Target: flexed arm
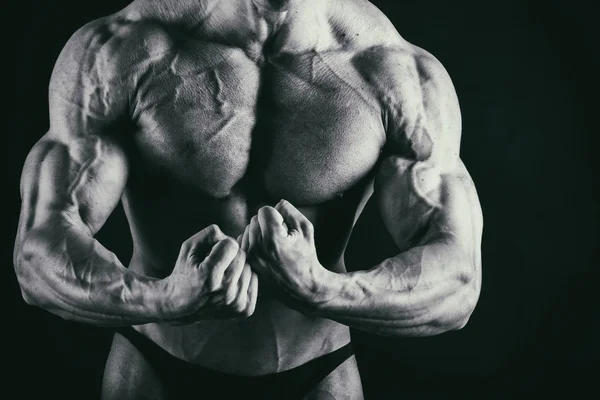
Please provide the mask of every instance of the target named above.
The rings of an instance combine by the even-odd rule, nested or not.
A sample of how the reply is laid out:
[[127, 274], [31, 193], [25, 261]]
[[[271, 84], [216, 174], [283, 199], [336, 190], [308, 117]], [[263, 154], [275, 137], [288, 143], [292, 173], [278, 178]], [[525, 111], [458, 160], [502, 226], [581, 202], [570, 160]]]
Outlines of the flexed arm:
[[114, 32], [108, 35], [105, 23], [97, 22], [88, 25], [76, 32], [63, 49], [54, 68], [49, 87], [50, 129], [33, 148], [27, 157], [21, 179], [22, 207], [14, 254], [15, 270], [26, 302], [43, 308], [67, 319], [103, 325], [137, 324], [159, 320], [163, 310], [160, 281], [127, 270], [112, 252], [106, 249], [93, 237], [119, 202], [128, 177], [128, 161], [122, 146], [124, 125], [127, 117], [127, 81], [118, 78], [111, 63], [105, 63], [108, 59], [106, 41], [114, 38]]
[[129, 167], [123, 143], [129, 116], [130, 63], [135, 56], [134, 52], [127, 52], [128, 39], [118, 26], [99, 20], [79, 30], [66, 45], [57, 62], [50, 84], [50, 130], [34, 147], [26, 160], [21, 182], [22, 207], [14, 254], [14, 265], [25, 301], [67, 319], [106, 326], [133, 325], [154, 322], [185, 323], [203, 319], [252, 315], [256, 301], [257, 279], [245, 261], [245, 253], [232, 238], [228, 238], [215, 226], [207, 227], [183, 243], [172, 274], [159, 280], [136, 273], [125, 268], [115, 255], [99, 243], [94, 237], [118, 203], [126, 185]]
[[482, 215], [473, 182], [458, 156], [461, 126], [458, 102], [449, 77], [439, 62], [423, 51], [418, 50], [407, 59], [402, 53], [398, 63], [390, 62], [383, 68], [396, 73], [381, 76], [381, 86], [388, 88], [388, 141], [375, 182], [375, 194], [384, 222], [400, 251], [398, 255], [364, 271], [340, 274], [326, 270], [317, 259], [312, 225], [293, 205], [284, 201], [273, 208], [265, 206], [251, 223], [247, 234], [252, 257], [257, 259], [252, 265], [275, 287], [284, 301], [301, 311], [335, 320], [353, 327], [383, 335], [424, 336], [462, 328], [470, 317], [479, 297], [481, 274], [480, 251], [482, 228]]

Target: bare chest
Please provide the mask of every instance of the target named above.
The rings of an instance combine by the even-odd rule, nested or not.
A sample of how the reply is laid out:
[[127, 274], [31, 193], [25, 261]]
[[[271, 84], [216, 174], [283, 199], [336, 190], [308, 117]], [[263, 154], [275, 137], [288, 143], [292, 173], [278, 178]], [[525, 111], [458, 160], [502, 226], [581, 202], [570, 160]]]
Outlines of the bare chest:
[[335, 52], [325, 54], [279, 55], [259, 65], [247, 57], [241, 50], [216, 44], [202, 44], [174, 52], [150, 68], [140, 80], [136, 93], [135, 121], [138, 127], [135, 137], [135, 148], [139, 155], [137, 171], [152, 170], [196, 188], [211, 197], [224, 198], [245, 182], [248, 190], [263, 192], [273, 198], [285, 198], [299, 204], [314, 204], [329, 200], [343, 193], [371, 171], [378, 159], [385, 137], [380, 108], [376, 99], [353, 66], [351, 53]]

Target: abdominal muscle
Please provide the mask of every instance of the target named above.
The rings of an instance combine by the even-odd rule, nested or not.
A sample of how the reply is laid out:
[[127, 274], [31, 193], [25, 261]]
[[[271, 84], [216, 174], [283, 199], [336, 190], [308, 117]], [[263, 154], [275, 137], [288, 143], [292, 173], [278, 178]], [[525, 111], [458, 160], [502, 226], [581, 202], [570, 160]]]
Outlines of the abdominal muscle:
[[[261, 288], [259, 282], [259, 295], [255, 312], [250, 318], [219, 320], [207, 320], [184, 326], [177, 326], [161, 323], [153, 323], [133, 327], [172, 355], [185, 361], [222, 372], [246, 376], [270, 374], [288, 370], [340, 348], [350, 341], [349, 328], [331, 320], [305, 315], [286, 306], [273, 297], [265, 287]], [[242, 209], [241, 205], [222, 203], [225, 209], [215, 213], [220, 207], [212, 207], [212, 214], [221, 214], [222, 221], [205, 221], [204, 215], [193, 218], [178, 218], [179, 211], [188, 207], [169, 207], [172, 211], [167, 218], [164, 213], [151, 212], [156, 206], [149, 204], [149, 198], [145, 196], [144, 204], [138, 203], [131, 193], [123, 201], [132, 230], [134, 246], [134, 253], [129, 266], [131, 270], [150, 276], [161, 277], [167, 276], [172, 268], [180, 246], [187, 237], [211, 223], [217, 223], [229, 235], [233, 237], [243, 232], [248, 216], [239, 220], [235, 216], [234, 209]], [[315, 239], [318, 249], [327, 249], [318, 256], [325, 267], [337, 272], [344, 272], [343, 250], [353, 224], [360, 196], [349, 196], [331, 204], [299, 209], [315, 224]], [[324, 232], [324, 239], [319, 239], [320, 231]], [[173, 242], [164, 248], [164, 242]], [[155, 205], [163, 209], [164, 203]], [[247, 210], [246, 214], [257, 210]], [[164, 199], [168, 204], [170, 199]]]

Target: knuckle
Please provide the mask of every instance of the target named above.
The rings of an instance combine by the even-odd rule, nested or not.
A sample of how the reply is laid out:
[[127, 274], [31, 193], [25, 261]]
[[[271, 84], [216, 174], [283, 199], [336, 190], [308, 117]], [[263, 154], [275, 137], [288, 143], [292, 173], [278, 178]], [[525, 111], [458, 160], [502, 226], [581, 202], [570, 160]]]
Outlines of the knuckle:
[[232, 310], [237, 314], [243, 314], [245, 307], [236, 302], [237, 303], [232, 304]]
[[194, 240], [191, 238], [189, 238], [182, 243], [181, 248], [181, 252], [182, 254], [186, 254], [190, 253], [193, 247]]
[[287, 200], [283, 199], [281, 201], [280, 199], [279, 206], [286, 208], [289, 207], [290, 203]]
[[222, 233], [218, 225], [214, 224], [212, 224], [203, 230], [206, 235], [206, 239], [218, 240], [221, 237]]
[[304, 219], [301, 221], [301, 225], [304, 230], [311, 233], [314, 232], [314, 227], [312, 223], [308, 219]]
[[208, 233], [218, 233], [220, 230], [217, 224], [211, 224], [205, 228], [205, 232]]
[[302, 219], [299, 223], [300, 230], [303, 234], [308, 235], [310, 235], [314, 233], [314, 227], [311, 222], [305, 219]]
[[230, 306], [234, 304], [236, 300], [236, 295], [235, 291], [231, 290], [228, 290], [225, 294], [224, 300], [226, 305]]
[[245, 317], [251, 317], [253, 314], [255, 310], [255, 308], [253, 307], [247, 307], [242, 311], [242, 315]]
[[226, 250], [231, 251], [237, 251], [237, 250], [239, 247], [237, 241], [230, 237], [226, 237], [226, 238], [222, 240], [224, 246]]
[[247, 307], [246, 306], [247, 301], [243, 298], [245, 296], [240, 296], [237, 300], [233, 305], [233, 307], [236, 313], [241, 314], [245, 311]]
[[260, 208], [257, 215], [262, 215], [260, 216], [266, 217], [273, 214], [274, 208], [270, 206], [265, 206], [261, 208]]

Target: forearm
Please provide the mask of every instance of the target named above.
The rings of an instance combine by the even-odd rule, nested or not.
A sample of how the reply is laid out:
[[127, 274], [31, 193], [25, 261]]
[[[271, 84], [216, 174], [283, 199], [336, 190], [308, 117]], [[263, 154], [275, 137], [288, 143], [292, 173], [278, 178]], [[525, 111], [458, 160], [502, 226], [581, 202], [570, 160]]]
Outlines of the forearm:
[[440, 242], [416, 247], [397, 256], [386, 260], [371, 270], [344, 274], [330, 273], [324, 280], [325, 284], [319, 288], [319, 302], [315, 305], [316, 314], [345, 324], [355, 328], [382, 335], [407, 336], [429, 336], [462, 327], [473, 310], [478, 295], [474, 272], [466, 258], [459, 255], [459, 251], [445, 243]]
[[98, 241], [74, 228], [64, 228], [51, 230], [35, 229], [25, 235], [15, 260], [18, 278], [25, 298], [29, 303], [45, 309], [66, 319], [103, 326], [117, 326], [134, 325], [160, 321], [165, 318], [163, 286], [160, 280], [141, 275], [129, 270], [122, 265], [114, 254], [102, 246]]

